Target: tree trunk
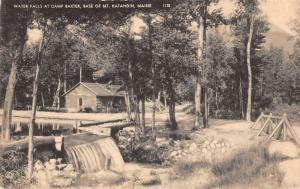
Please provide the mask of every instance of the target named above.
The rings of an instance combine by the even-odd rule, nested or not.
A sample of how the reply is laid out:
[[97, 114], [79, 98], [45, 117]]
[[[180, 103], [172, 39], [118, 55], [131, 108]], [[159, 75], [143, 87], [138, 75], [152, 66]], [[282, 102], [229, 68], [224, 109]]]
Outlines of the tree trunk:
[[242, 80], [240, 76], [239, 83], [239, 105], [241, 114], [241, 118], [244, 119], [245, 115], [244, 117], [244, 106], [243, 95]]
[[[156, 90], [156, 86], [157, 85], [153, 84], [152, 95], [152, 137], [155, 141], [156, 137], [156, 116], [155, 118], [156, 114], [156, 96], [155, 94]], [[153, 68], [152, 73], [154, 75], [152, 79], [156, 80], [155, 79], [155, 71]]]
[[204, 94], [203, 98], [204, 96], [203, 103], [203, 126], [204, 128], [208, 128], [209, 127], [208, 122], [208, 110], [209, 112], [208, 107], [208, 97], [207, 88], [203, 88], [202, 91], [203, 89], [203, 96]]
[[139, 102], [137, 99], [135, 102], [135, 119], [134, 117], [136, 125], [135, 128], [136, 126], [136, 132], [135, 130], [136, 134], [136, 137], [139, 141], [140, 132], [141, 134], [140, 121], [140, 113], [139, 106]]
[[215, 117], [218, 118], [219, 109], [218, 98], [218, 87], [216, 87], [215, 90], [215, 102], [216, 110]]
[[145, 97], [142, 97], [141, 102], [141, 125], [143, 137], [145, 134], [145, 127], [146, 129], [145, 120]]
[[39, 45], [38, 50], [36, 66], [36, 70], [34, 79], [33, 84], [32, 103], [32, 108], [30, 121], [29, 126], [29, 134], [28, 139], [29, 137], [28, 152], [28, 179], [31, 180], [33, 172], [33, 150], [34, 146], [33, 139], [33, 131], [35, 123], [36, 113], [37, 96], [38, 88], [38, 84], [39, 76], [40, 66], [42, 63], [42, 47], [44, 38], [42, 36], [42, 38]]
[[15, 90], [14, 92], [14, 98], [13, 109], [16, 109], [18, 106], [18, 101]]
[[59, 109], [60, 107], [60, 96], [61, 84], [61, 80], [59, 77], [58, 82], [56, 93], [55, 93], [53, 102], [52, 107], [55, 107]]
[[167, 97], [165, 90], [163, 94], [164, 94], [164, 108], [166, 112], [167, 110], [167, 99], [166, 95]]
[[82, 82], [82, 66], [80, 66], [80, 71], [79, 69], [80, 74], [79, 72], [79, 78], [80, 76], [79, 82]]
[[199, 129], [201, 124], [200, 122], [201, 118], [201, 85], [199, 79], [200, 81], [199, 75], [198, 75], [196, 80], [195, 97], [195, 122], [194, 129]]
[[169, 85], [169, 119], [171, 124], [171, 128], [172, 130], [176, 130], [178, 127], [176, 119], [176, 113], [175, 109], [176, 105], [175, 96], [175, 92], [171, 83]]
[[32, 103], [32, 109], [30, 122], [29, 127], [29, 138], [28, 155], [28, 178], [31, 179], [33, 171], [33, 147], [34, 149], [33, 142], [33, 129], [35, 124], [36, 110], [37, 93], [38, 87], [39, 68], [39, 64], [37, 64], [36, 67], [36, 71], [34, 80], [33, 85], [33, 93], [32, 98], [33, 96]]
[[129, 95], [128, 88], [126, 85], [125, 90], [125, 99], [127, 114], [127, 121], [130, 121], [132, 119], [131, 114], [131, 105]]
[[43, 92], [41, 92], [41, 96], [42, 106], [45, 107], [45, 102]]
[[63, 81], [64, 79], [63, 84], [63, 90], [65, 94], [67, 91], [67, 66], [65, 62], [64, 67], [64, 72]]
[[11, 127], [12, 113], [14, 97], [15, 86], [17, 81], [17, 58], [15, 58], [12, 63], [10, 72], [9, 79], [7, 86], [4, 102], [3, 112], [2, 127], [2, 139], [6, 141], [10, 141], [11, 137]]
[[152, 139], [155, 140], [156, 140], [156, 117], [155, 119], [156, 113], [156, 67], [155, 63], [153, 59], [153, 48], [152, 39], [153, 29], [151, 24], [152, 20], [152, 19], [149, 15], [148, 18], [147, 17], [146, 22], [148, 26], [148, 30], [149, 34], [148, 39], [149, 48], [151, 64], [152, 82]]
[[[201, 77], [206, 73], [202, 72], [205, 71], [206, 49], [206, 31], [207, 27], [206, 20], [207, 9], [207, 5], [204, 5], [205, 7], [202, 17], [201, 15], [198, 22], [198, 52], [197, 54], [199, 67], [198, 65], [198, 75], [196, 80], [195, 97], [195, 124], [194, 128], [197, 129], [200, 127], [201, 106], [201, 101], [202, 97], [201, 96], [203, 92], [204, 97], [203, 101], [204, 105], [204, 109], [203, 116], [209, 115], [207, 113], [207, 97], [204, 96], [207, 96], [206, 92], [201, 85]], [[203, 118], [203, 125], [204, 127], [208, 127], [207, 123], [208, 117]]]
[[159, 91], [158, 94], [157, 103], [158, 101], [158, 111], [161, 112], [162, 111], [161, 102], [160, 104], [161, 100], [161, 91]]
[[252, 76], [251, 59], [251, 48], [254, 26], [254, 14], [251, 15], [250, 24], [250, 28], [247, 45], [247, 61], [248, 79], [248, 93], [247, 106], [246, 119], [247, 121], [251, 121], [252, 103]]

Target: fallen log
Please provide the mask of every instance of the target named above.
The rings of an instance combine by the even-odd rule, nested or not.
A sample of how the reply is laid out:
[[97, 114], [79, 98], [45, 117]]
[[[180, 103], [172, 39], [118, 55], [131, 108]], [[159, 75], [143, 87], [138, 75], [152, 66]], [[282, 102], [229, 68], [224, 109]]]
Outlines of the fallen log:
[[[19, 151], [26, 150], [28, 147], [28, 138], [25, 139], [17, 141], [14, 141], [6, 143], [0, 143], [0, 156], [5, 155], [7, 152], [12, 151]], [[51, 136], [45, 136], [41, 137], [34, 137], [34, 147], [40, 146], [43, 145], [55, 145], [55, 137]]]
[[78, 126], [80, 127], [87, 127], [101, 125], [109, 123], [115, 123], [125, 121], [125, 119], [114, 119], [116, 120], [101, 121], [97, 121], [89, 122], [85, 123], [87, 122], [80, 122], [82, 123]]

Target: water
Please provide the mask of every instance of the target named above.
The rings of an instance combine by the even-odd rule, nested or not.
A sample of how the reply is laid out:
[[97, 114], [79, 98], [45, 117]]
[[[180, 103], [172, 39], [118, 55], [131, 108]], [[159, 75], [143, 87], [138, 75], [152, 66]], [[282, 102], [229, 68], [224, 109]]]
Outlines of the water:
[[118, 172], [122, 172], [124, 167], [124, 162], [120, 152], [117, 146], [111, 137], [106, 137], [90, 143], [84, 144], [68, 147], [65, 149], [66, 151], [67, 158], [75, 167], [77, 171], [82, 171], [87, 173], [100, 171], [105, 169], [105, 164], [107, 163], [107, 159], [111, 159], [110, 165], [109, 169]]

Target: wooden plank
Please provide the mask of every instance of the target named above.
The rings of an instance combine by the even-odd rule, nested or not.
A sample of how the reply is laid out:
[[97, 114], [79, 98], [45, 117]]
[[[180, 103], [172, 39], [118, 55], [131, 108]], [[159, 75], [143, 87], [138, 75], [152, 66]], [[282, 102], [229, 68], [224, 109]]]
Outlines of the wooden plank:
[[264, 124], [263, 125], [259, 132], [258, 132], [257, 136], [261, 136], [260, 135], [263, 131], [267, 125], [268, 123], [271, 119], [272, 118], [268, 118]]
[[273, 131], [268, 137], [267, 140], [268, 141], [273, 137], [277, 130], [281, 127], [283, 122], [284, 122], [284, 119], [282, 119]]
[[286, 117], [286, 122], [288, 130], [289, 129], [292, 136], [298, 144], [300, 147], [300, 141], [297, 135], [297, 134], [290, 123], [289, 119]]
[[257, 124], [258, 123], [259, 123], [264, 115], [264, 113], [262, 111], [261, 114], [254, 124], [249, 128], [254, 128]]
[[266, 115], [262, 116], [265, 118], [266, 118], [280, 119], [281, 121], [282, 117], [280, 116]]

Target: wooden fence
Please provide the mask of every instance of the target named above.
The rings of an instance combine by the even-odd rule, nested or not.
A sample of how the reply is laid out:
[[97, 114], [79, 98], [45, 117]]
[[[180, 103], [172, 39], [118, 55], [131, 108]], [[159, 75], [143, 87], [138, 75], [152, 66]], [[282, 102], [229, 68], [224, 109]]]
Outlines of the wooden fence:
[[300, 147], [300, 142], [299, 138], [296, 133], [291, 124], [286, 113], [282, 116], [275, 116], [271, 113], [268, 115], [263, 114], [265, 113], [261, 113], [261, 114], [254, 124], [250, 128], [255, 128], [259, 127], [259, 131], [256, 136], [260, 136], [264, 134], [267, 135], [266, 141], [268, 141], [274, 138], [278, 140], [285, 140], [283, 141], [290, 140], [294, 140]]

